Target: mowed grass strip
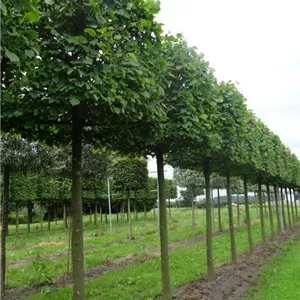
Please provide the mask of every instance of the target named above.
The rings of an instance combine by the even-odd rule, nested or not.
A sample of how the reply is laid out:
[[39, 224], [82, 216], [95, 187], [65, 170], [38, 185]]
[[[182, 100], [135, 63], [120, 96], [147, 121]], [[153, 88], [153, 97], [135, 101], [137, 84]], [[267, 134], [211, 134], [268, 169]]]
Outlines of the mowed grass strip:
[[254, 282], [254, 287], [247, 292], [243, 300], [248, 300], [252, 299], [261, 300], [293, 300], [300, 299], [300, 289], [299, 285], [300, 279], [300, 235], [298, 232], [294, 237], [284, 244], [280, 246], [282, 252], [274, 257], [263, 266], [260, 271], [260, 275], [257, 281]]
[[[124, 299], [152, 299], [161, 293], [160, 261], [159, 257], [154, 257], [146, 262], [126, 267], [120, 270], [106, 272], [103, 276], [91, 280], [86, 283], [86, 299], [101, 299], [119, 300]], [[205, 275], [206, 271], [206, 243], [202, 242], [194, 245], [177, 249], [170, 254], [171, 287], [174, 288], [196, 280]], [[228, 231], [213, 238], [214, 250], [214, 259], [216, 266], [230, 260], [230, 239]], [[45, 297], [50, 300], [67, 299], [72, 299], [72, 290], [70, 287], [58, 289], [54, 291], [46, 287], [38, 294], [30, 296], [26, 299], [35, 300]], [[236, 229], [236, 237], [237, 251], [239, 254], [248, 249], [247, 231], [246, 228]], [[260, 229], [260, 224], [256, 223], [252, 225], [253, 236], [253, 240], [256, 244], [261, 240]], [[269, 221], [266, 218], [266, 234], [270, 235]]]

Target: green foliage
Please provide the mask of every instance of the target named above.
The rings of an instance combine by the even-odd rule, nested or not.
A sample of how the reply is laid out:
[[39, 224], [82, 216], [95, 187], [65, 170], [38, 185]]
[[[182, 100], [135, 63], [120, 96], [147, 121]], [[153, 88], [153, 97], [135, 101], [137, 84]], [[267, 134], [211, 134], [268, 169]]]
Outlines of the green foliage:
[[114, 165], [112, 170], [113, 186], [115, 190], [124, 191], [135, 191], [140, 190], [147, 187], [148, 177], [147, 162], [145, 159], [135, 158], [120, 158]]

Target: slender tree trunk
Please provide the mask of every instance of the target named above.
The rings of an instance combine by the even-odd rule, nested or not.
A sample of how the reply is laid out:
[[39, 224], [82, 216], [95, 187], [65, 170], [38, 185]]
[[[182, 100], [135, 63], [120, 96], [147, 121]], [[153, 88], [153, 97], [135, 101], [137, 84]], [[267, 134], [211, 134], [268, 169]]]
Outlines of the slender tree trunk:
[[287, 227], [286, 217], [285, 213], [284, 204], [284, 200], [283, 189], [281, 186], [281, 202], [282, 210], [283, 224], [283, 228], [286, 229]]
[[100, 223], [104, 222], [103, 221], [102, 207], [101, 203], [100, 205]]
[[82, 205], [82, 161], [81, 163], [82, 155], [82, 129], [81, 125], [78, 106], [75, 106], [73, 112], [72, 137], [72, 193], [71, 208], [72, 230], [71, 246], [72, 266], [73, 292], [73, 300], [84, 300], [84, 267], [83, 244], [83, 228]]
[[256, 216], [258, 219], [259, 215], [259, 209], [258, 211], [259, 204], [257, 196], [257, 193], [254, 192], [254, 197], [256, 212]]
[[297, 203], [295, 190], [293, 190], [294, 201], [296, 216], [296, 220], [298, 220], [298, 212]]
[[30, 206], [30, 202], [28, 199], [27, 204], [27, 222], [28, 232], [30, 232], [30, 225], [31, 221], [30, 223], [31, 219], [30, 215], [31, 211]]
[[68, 227], [67, 216], [67, 210], [66, 203], [64, 200], [63, 207], [63, 225], [65, 231]]
[[238, 227], [240, 227], [240, 211], [239, 198], [239, 194], [237, 194], [237, 213]]
[[194, 202], [192, 198], [192, 237], [195, 238], [196, 236], [196, 228], [195, 215], [195, 211]]
[[40, 220], [40, 231], [43, 232], [43, 219], [44, 215], [43, 208], [43, 200], [41, 200], [40, 203], [40, 209], [41, 213]]
[[262, 193], [261, 186], [261, 182], [259, 179], [258, 188], [258, 197], [260, 209], [260, 217], [261, 231], [262, 241], [265, 242], [266, 238], [265, 230], [264, 219], [264, 212], [263, 208]]
[[117, 223], [119, 223], [119, 214], [118, 203], [116, 206], [116, 211]]
[[283, 228], [282, 227], [280, 215], [280, 211], [278, 201], [278, 189], [276, 185], [274, 185], [274, 194], [276, 209], [277, 222], [278, 232], [282, 232]]
[[2, 215], [1, 242], [1, 272], [0, 276], [1, 278], [0, 291], [1, 299], [5, 299], [4, 296], [5, 290], [5, 286], [6, 264], [6, 238], [7, 234], [8, 214], [8, 210], [9, 192], [10, 170], [9, 166], [5, 166], [4, 168], [3, 189], [3, 194], [2, 211]]
[[294, 224], [295, 220], [295, 215], [294, 208], [294, 204], [292, 200], [292, 195], [290, 187], [288, 192], [288, 189], [286, 189], [287, 196], [289, 193], [290, 199], [290, 203], [292, 214], [292, 220]]
[[288, 220], [289, 226], [293, 225], [292, 224], [291, 217], [290, 208], [289, 201], [288, 197], [287, 188], [285, 188], [285, 194], [287, 206]]
[[144, 218], [145, 220], [147, 216], [146, 212], [147, 214], [146, 208], [146, 204], [144, 202]]
[[221, 210], [220, 195], [220, 190], [218, 187], [217, 191], [218, 203], [218, 215], [219, 227], [219, 231], [222, 232], [222, 223], [221, 214]]
[[90, 202], [89, 210], [89, 214], [90, 220], [89, 219], [90, 223], [92, 223], [92, 213], [93, 215], [92, 208], [92, 203]]
[[264, 213], [264, 217], [268, 218], [266, 217], [268, 217], [267, 211], [267, 208], [265, 196], [265, 192], [262, 192], [263, 203]]
[[124, 220], [124, 201], [122, 201], [121, 212], [121, 219]]
[[211, 189], [211, 200], [212, 214], [213, 230], [214, 234], [216, 231], [215, 221], [214, 206], [215, 206], [214, 203], [213, 193], [213, 189]]
[[247, 176], [244, 176], [244, 190], [245, 204], [246, 216], [246, 220], [248, 236], [248, 241], [250, 253], [253, 254], [254, 252], [252, 236], [251, 227], [251, 222], [249, 205], [248, 194], [248, 189]]
[[209, 159], [206, 159], [203, 166], [203, 170], [205, 182], [205, 186], [206, 208], [206, 242], [207, 264], [207, 269], [209, 282], [215, 279], [215, 275], [213, 257], [213, 247], [212, 236], [213, 238], [212, 229], [212, 220], [211, 207], [210, 186], [210, 164]]
[[131, 217], [130, 200], [130, 192], [131, 191], [127, 190], [127, 207], [128, 223], [128, 237], [131, 241], [132, 239], [132, 228]]
[[237, 262], [236, 248], [235, 239], [234, 225], [233, 218], [232, 200], [231, 191], [231, 185], [230, 174], [228, 173], [226, 177], [226, 183], [228, 207], [229, 223], [230, 236], [231, 244], [231, 251], [232, 263], [236, 264]]
[[51, 228], [50, 219], [50, 200], [48, 200], [48, 210], [47, 217], [48, 221], [47, 219], [48, 223], [48, 230], [49, 232]]
[[164, 167], [163, 154], [159, 149], [156, 153], [157, 163], [158, 186], [159, 210], [160, 239], [161, 257], [161, 263], [162, 285], [162, 289], [163, 299], [167, 300], [171, 299], [170, 283], [169, 264], [168, 241], [167, 215], [166, 206], [165, 190]]
[[269, 215], [271, 231], [271, 237], [274, 238], [275, 234], [274, 227], [273, 218], [271, 202], [270, 189], [269, 184], [268, 182], [266, 186], [267, 188], [267, 199], [268, 203]]
[[98, 226], [98, 222], [97, 209], [97, 202], [94, 202], [94, 223], [97, 227]]
[[16, 232], [18, 238], [19, 235], [19, 202], [16, 202]]
[[55, 225], [57, 225], [57, 203], [55, 203], [55, 212], [54, 212], [55, 214], [54, 218], [55, 216]]

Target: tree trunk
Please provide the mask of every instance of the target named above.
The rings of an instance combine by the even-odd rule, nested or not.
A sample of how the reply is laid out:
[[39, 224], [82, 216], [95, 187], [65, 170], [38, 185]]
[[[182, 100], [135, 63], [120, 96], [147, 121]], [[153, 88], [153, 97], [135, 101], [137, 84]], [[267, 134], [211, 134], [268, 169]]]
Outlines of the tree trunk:
[[195, 238], [196, 236], [196, 229], [195, 214], [195, 208], [194, 201], [192, 198], [192, 237]]
[[54, 215], [55, 219], [55, 225], [57, 225], [57, 203], [55, 203], [55, 217]]
[[31, 211], [30, 206], [30, 202], [28, 199], [27, 204], [27, 222], [28, 232], [30, 232], [30, 225], [31, 217], [30, 215]]
[[273, 217], [272, 211], [271, 200], [269, 184], [268, 182], [266, 186], [267, 188], [267, 199], [268, 203], [269, 215], [271, 231], [271, 237], [274, 238], [275, 234], [274, 228]]
[[10, 170], [9, 166], [5, 166], [4, 169], [3, 188], [3, 192], [2, 213], [2, 218], [1, 239], [1, 275], [0, 273], [1, 280], [0, 291], [1, 299], [4, 299], [5, 287], [6, 264], [6, 238], [7, 234], [8, 214], [8, 210], [9, 192]]
[[155, 205], [154, 203], [153, 207], [154, 221], [156, 220], [156, 215], [155, 211], [156, 207], [155, 209]]
[[278, 232], [282, 232], [283, 228], [282, 227], [280, 215], [280, 211], [278, 201], [278, 190], [276, 185], [274, 185], [274, 194], [276, 209], [277, 222]]
[[16, 202], [16, 232], [18, 238], [19, 235], [19, 202]]
[[255, 201], [256, 215], [257, 219], [259, 216], [259, 210], [258, 212], [259, 203], [257, 197], [257, 193], [254, 192], [254, 200], [255, 198], [254, 202]]
[[102, 205], [100, 203], [100, 223], [104, 222], [103, 221], [102, 209]]
[[40, 231], [43, 232], [43, 219], [44, 215], [43, 208], [43, 200], [41, 200], [40, 203], [40, 209], [41, 213], [40, 220]]
[[89, 214], [90, 220], [89, 220], [91, 224], [92, 222], [92, 215], [93, 213], [92, 208], [92, 204], [90, 201], [89, 211], [90, 209]]
[[238, 227], [240, 227], [240, 211], [239, 198], [239, 194], [237, 194], [237, 213]]
[[171, 220], [171, 205], [170, 198], [168, 199], [169, 209], [169, 216]]
[[84, 267], [83, 244], [83, 228], [82, 205], [82, 161], [81, 163], [82, 155], [82, 129], [80, 121], [78, 106], [75, 106], [73, 112], [72, 135], [72, 191], [71, 208], [72, 230], [71, 246], [72, 266], [73, 292], [73, 299], [75, 300], [84, 299]]
[[294, 209], [294, 204], [292, 200], [292, 195], [291, 190], [290, 188], [288, 192], [288, 189], [286, 189], [287, 196], [289, 193], [290, 199], [290, 203], [292, 214], [292, 220], [294, 224], [295, 220], [295, 216], [294, 212], [295, 214]]
[[147, 215], [146, 205], [144, 202], [144, 219], [146, 219]]
[[118, 210], [119, 207], [117, 203], [116, 208], [116, 213], [117, 223], [119, 223], [119, 208]]
[[288, 197], [287, 188], [285, 188], [285, 194], [287, 207], [288, 219], [289, 226], [290, 226], [292, 225], [291, 218], [290, 208], [289, 201]]
[[263, 208], [262, 193], [261, 186], [261, 182], [259, 179], [258, 186], [258, 196], [260, 211], [260, 217], [261, 231], [262, 241], [265, 242], [266, 238], [265, 230], [264, 219], [264, 212]]
[[219, 227], [219, 231], [222, 232], [222, 224], [221, 213], [221, 209], [220, 196], [220, 192], [218, 187], [217, 191], [218, 203], [218, 215]]
[[131, 191], [127, 190], [127, 207], [128, 223], [128, 239], [132, 240], [132, 228], [131, 217], [130, 200], [130, 192]]
[[236, 249], [235, 240], [234, 224], [233, 219], [232, 199], [231, 192], [231, 187], [230, 176], [229, 172], [226, 176], [226, 184], [227, 194], [228, 208], [229, 222], [229, 226], [231, 245], [231, 253], [232, 263], [235, 264], [237, 263]]
[[251, 227], [251, 222], [249, 205], [248, 194], [248, 189], [247, 176], [244, 176], [244, 190], [245, 204], [246, 216], [246, 220], [248, 236], [248, 241], [250, 253], [253, 254], [254, 252], [252, 236]]
[[164, 166], [163, 153], [159, 149], [156, 153], [157, 163], [158, 186], [159, 210], [160, 240], [161, 256], [161, 262], [162, 284], [162, 289], [163, 299], [167, 300], [171, 299], [170, 286], [169, 262], [168, 243], [168, 238], [167, 217], [166, 204], [165, 191]]
[[214, 208], [215, 204], [214, 206], [213, 190], [212, 188], [211, 191], [211, 198], [212, 214], [213, 230], [214, 234], [216, 232], [215, 227], [216, 227], [215, 225], [215, 221]]
[[48, 223], [48, 230], [49, 232], [51, 228], [50, 221], [50, 200], [48, 200], [48, 211], [47, 215]]
[[213, 245], [212, 240], [213, 236], [212, 231], [212, 220], [211, 207], [210, 186], [210, 164], [209, 159], [206, 159], [203, 166], [203, 170], [205, 181], [205, 186], [206, 208], [206, 241], [207, 263], [207, 269], [209, 282], [215, 279], [215, 275], [213, 257]]
[[124, 220], [124, 201], [122, 201], [121, 208], [121, 219]]
[[293, 190], [294, 201], [296, 216], [296, 220], [298, 220], [298, 210], [297, 206], [296, 195], [295, 190]]
[[98, 225], [97, 210], [97, 204], [98, 206], [97, 202], [94, 202], [94, 223], [97, 227]]
[[68, 227], [67, 216], [67, 210], [66, 203], [64, 200], [63, 207], [63, 227], [65, 231]]
[[281, 186], [281, 202], [282, 210], [283, 224], [283, 228], [285, 229], [287, 228], [286, 215], [285, 216], [284, 202], [283, 189]]
[[264, 217], [268, 218], [266, 217], [268, 217], [267, 212], [267, 208], [265, 196], [265, 192], [262, 192], [263, 205], [264, 211]]

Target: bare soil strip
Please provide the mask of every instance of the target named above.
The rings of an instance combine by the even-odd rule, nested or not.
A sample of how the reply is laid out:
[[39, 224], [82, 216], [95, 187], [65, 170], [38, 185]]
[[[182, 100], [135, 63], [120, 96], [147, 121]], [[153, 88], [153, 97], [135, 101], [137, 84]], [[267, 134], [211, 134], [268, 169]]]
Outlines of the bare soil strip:
[[[280, 252], [279, 245], [285, 242], [300, 229], [300, 225], [297, 225], [276, 236], [273, 240], [269, 239], [265, 244], [261, 243], [256, 246], [253, 256], [248, 251], [238, 257], [238, 261], [236, 265], [229, 263], [225, 263], [218, 268], [216, 274], [216, 280], [209, 283], [207, 277], [193, 283], [185, 285], [173, 290], [172, 295], [172, 299], [189, 300], [197, 300], [201, 299], [208, 300], [237, 300], [241, 298], [250, 287], [251, 289], [252, 283], [259, 277], [259, 268], [271, 258]], [[162, 299], [160, 296], [156, 299]]]

